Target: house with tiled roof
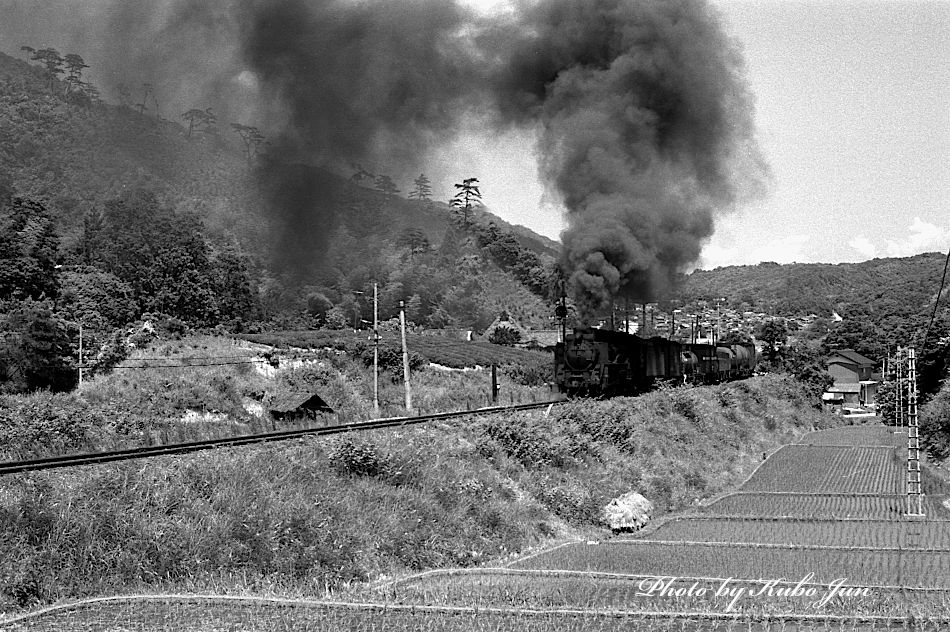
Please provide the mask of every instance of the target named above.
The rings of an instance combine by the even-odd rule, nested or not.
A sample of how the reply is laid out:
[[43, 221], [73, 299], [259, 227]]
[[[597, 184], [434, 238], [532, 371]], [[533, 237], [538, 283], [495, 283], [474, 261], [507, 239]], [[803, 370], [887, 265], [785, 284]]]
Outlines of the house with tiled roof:
[[827, 360], [827, 371], [834, 380], [833, 386], [829, 388], [823, 396], [825, 404], [835, 407], [850, 405], [857, 406], [868, 406], [875, 403], [876, 392], [879, 381], [874, 373], [876, 362], [858, 353], [852, 349], [844, 349], [835, 351]]

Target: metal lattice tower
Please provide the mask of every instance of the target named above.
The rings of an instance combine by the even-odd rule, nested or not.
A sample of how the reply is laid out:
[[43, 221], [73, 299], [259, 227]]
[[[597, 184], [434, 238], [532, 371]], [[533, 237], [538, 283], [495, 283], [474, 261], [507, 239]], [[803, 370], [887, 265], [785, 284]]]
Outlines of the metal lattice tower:
[[917, 407], [916, 360], [916, 351], [911, 347], [908, 351], [908, 395], [907, 399], [908, 441], [907, 488], [907, 516], [923, 516], [922, 505], [919, 434]]
[[897, 373], [897, 380], [895, 410], [895, 426], [899, 428], [903, 428], [904, 411], [903, 392], [904, 387], [903, 372], [903, 349], [898, 347], [896, 359]]

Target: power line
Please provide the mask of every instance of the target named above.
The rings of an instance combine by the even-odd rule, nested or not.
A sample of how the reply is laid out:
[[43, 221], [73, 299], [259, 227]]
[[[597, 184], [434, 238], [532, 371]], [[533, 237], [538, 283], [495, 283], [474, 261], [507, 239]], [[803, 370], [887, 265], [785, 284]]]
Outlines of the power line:
[[936, 297], [934, 306], [921, 349], [921, 353], [926, 352], [926, 347], [934, 320], [938, 310], [938, 308], [945, 284], [948, 268], [950, 265], [950, 250], [948, 250], [940, 286]]

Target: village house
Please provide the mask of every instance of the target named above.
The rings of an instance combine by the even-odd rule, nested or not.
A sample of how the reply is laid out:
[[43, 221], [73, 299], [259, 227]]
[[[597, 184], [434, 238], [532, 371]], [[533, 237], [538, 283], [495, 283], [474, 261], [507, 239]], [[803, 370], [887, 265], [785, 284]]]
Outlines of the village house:
[[827, 361], [827, 370], [835, 382], [822, 397], [824, 405], [834, 408], [840, 408], [844, 406], [869, 406], [874, 404], [877, 388], [879, 381], [874, 373], [875, 361], [862, 355], [851, 349], [836, 350]]
[[321, 413], [334, 413], [333, 408], [322, 399], [318, 394], [310, 392], [291, 392], [272, 395], [266, 408], [275, 420], [282, 421], [298, 422], [308, 419], [316, 419]]

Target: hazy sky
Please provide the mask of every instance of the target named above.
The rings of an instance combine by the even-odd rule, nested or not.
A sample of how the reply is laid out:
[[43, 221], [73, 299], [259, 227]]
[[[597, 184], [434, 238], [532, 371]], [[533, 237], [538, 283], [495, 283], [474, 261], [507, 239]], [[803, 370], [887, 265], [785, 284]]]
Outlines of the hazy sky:
[[[924, 1], [896, 0], [861, 1], [853, 0], [711, 0], [722, 12], [725, 29], [744, 49], [748, 81], [755, 98], [759, 142], [773, 172], [773, 184], [766, 198], [718, 220], [716, 233], [704, 249], [701, 267], [769, 261], [857, 261], [879, 256], [900, 256], [950, 248], [950, 0]], [[530, 134], [494, 138], [473, 132], [432, 158], [426, 169], [439, 199], [446, 200], [455, 192], [451, 183], [478, 176], [487, 206], [503, 218], [557, 239], [565, 223], [556, 199], [546, 199], [537, 177]], [[37, 24], [19, 25], [15, 40], [0, 43], [5, 51], [16, 55], [21, 40], [69, 48], [95, 26], [76, 17], [61, 42], [43, 40], [44, 24], [63, 14], [71, 0], [0, 0], [0, 33], [4, 33], [2, 16], [18, 7], [29, 7]], [[489, 12], [503, 11], [512, 0], [465, 0]], [[82, 0], [82, 6], [107, 5], [107, 0]], [[398, 183], [405, 192], [413, 185], [407, 180]]]
[[[749, 84], [756, 97], [756, 117], [760, 143], [773, 171], [774, 183], [766, 199], [719, 220], [716, 233], [704, 251], [701, 267], [770, 261], [829, 262], [858, 261], [880, 256], [901, 256], [950, 248], [950, 2], [825, 0], [802, 2], [717, 0], [728, 33], [741, 42], [747, 63]], [[453, 150], [454, 156], [466, 156], [461, 167], [480, 177], [486, 202], [499, 215], [555, 238], [564, 226], [558, 207], [544, 203], [526, 138], [476, 139]]]

